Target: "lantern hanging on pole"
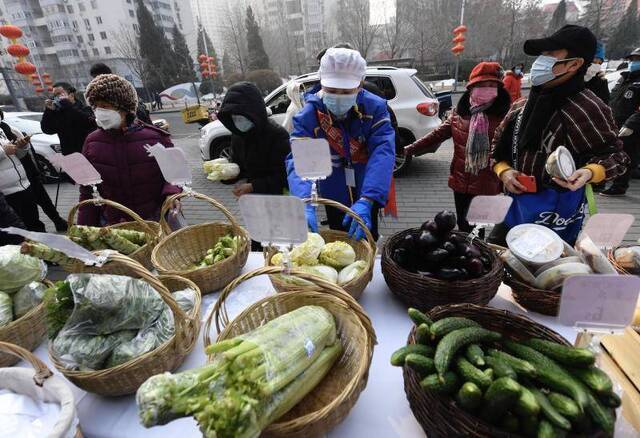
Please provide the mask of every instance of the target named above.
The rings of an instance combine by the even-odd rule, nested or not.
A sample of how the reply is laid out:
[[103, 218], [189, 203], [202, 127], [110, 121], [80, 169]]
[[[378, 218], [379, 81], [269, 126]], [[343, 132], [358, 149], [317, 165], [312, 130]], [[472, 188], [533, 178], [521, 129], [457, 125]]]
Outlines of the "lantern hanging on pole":
[[37, 86], [35, 87], [40, 86], [42, 85], [40, 81], [38, 80], [33, 80], [32, 83], [32, 85]]
[[202, 63], [207, 61], [207, 55], [204, 54], [200, 54], [198, 57], [198, 61]]
[[466, 41], [466, 37], [464, 35], [468, 30], [465, 25], [460, 25], [453, 29], [454, 38], [452, 40], [455, 44], [451, 50], [457, 57], [463, 52], [465, 48], [463, 43]]
[[13, 41], [23, 36], [23, 32], [22, 31], [18, 26], [10, 25], [4, 25], [0, 26], [0, 35], [1, 35]]
[[30, 52], [29, 48], [21, 44], [12, 44], [8, 46], [7, 46], [6, 50], [11, 56], [21, 58], [28, 56]]
[[23, 75], [30, 75], [36, 72], [36, 66], [28, 62], [22, 61], [15, 65], [15, 71]]
[[53, 88], [54, 90], [53, 86], [48, 86], [47, 89], [49, 92], [53, 92]]
[[36, 93], [42, 93], [44, 90], [44, 88], [40, 87], [36, 87], [35, 90]]

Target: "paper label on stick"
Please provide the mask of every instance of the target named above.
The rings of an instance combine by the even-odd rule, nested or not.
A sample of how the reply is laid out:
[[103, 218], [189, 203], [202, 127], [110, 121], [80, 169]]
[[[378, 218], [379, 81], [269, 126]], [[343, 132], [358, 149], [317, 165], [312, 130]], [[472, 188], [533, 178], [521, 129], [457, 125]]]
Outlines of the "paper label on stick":
[[295, 139], [291, 141], [291, 148], [296, 174], [303, 179], [320, 179], [328, 177], [333, 172], [329, 145], [326, 139]]
[[192, 182], [192, 173], [190, 167], [187, 162], [184, 152], [179, 148], [167, 148], [159, 143], [152, 146], [145, 146], [148, 153], [156, 159], [165, 180], [171, 184], [178, 186], [189, 186]]
[[101, 176], [92, 164], [88, 161], [86, 157], [80, 153], [76, 152], [65, 156], [59, 153], [54, 155], [51, 159], [52, 164], [57, 167], [60, 168], [73, 179], [76, 184], [85, 186], [96, 185], [102, 182]]
[[599, 213], [590, 217], [582, 231], [589, 236], [598, 247], [603, 248], [612, 248], [618, 246], [623, 240], [625, 235], [635, 220], [634, 216], [630, 214], [617, 214]]
[[301, 199], [293, 196], [261, 195], [249, 195], [239, 197], [239, 204], [245, 225], [252, 239], [262, 243], [278, 244], [282, 245], [297, 244], [305, 242], [307, 238], [307, 226], [304, 205]]
[[564, 281], [560, 302], [559, 319], [563, 325], [596, 329], [604, 329], [623, 328], [631, 322], [638, 300], [638, 294], [640, 290], [640, 277], [636, 276], [606, 275], [581, 275], [568, 278]]
[[43, 244], [53, 249], [61, 252], [69, 257], [77, 259], [89, 265], [93, 265], [102, 266], [106, 260], [105, 257], [98, 256], [80, 246], [66, 237], [61, 235], [55, 234], [32, 232], [20, 228], [12, 227], [0, 229], [7, 233], [19, 235], [29, 240]]
[[500, 195], [494, 196], [487, 196], [481, 195], [473, 198], [470, 205], [466, 218], [469, 223], [476, 224], [494, 224], [501, 223], [504, 219], [513, 201], [513, 199], [509, 196]]

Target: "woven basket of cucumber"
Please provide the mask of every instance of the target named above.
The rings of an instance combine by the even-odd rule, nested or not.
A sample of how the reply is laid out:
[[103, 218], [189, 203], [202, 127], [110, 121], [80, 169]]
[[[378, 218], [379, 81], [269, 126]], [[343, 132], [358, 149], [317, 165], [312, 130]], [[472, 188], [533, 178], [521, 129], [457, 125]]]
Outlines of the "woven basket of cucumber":
[[[372, 278], [375, 258], [376, 244], [371, 234], [360, 217], [349, 208], [337, 202], [319, 197], [315, 202], [320, 205], [328, 206], [339, 210], [352, 217], [365, 231], [366, 239], [354, 240], [344, 231], [330, 230], [321, 230], [317, 233], [310, 233], [307, 241], [295, 247], [291, 253], [291, 261], [293, 266], [337, 284], [353, 297], [358, 299]], [[298, 289], [300, 284], [305, 285], [304, 281], [291, 276], [279, 275], [271, 275], [270, 279], [275, 289], [280, 292]], [[265, 251], [266, 265], [282, 265], [282, 254], [271, 248]], [[306, 204], [312, 203], [312, 199], [303, 199]]]
[[618, 272], [623, 275], [640, 275], [640, 244], [623, 244], [608, 251], [608, 259]]
[[[194, 282], [204, 294], [216, 291], [224, 287], [238, 275], [247, 261], [251, 243], [248, 232], [239, 225], [229, 210], [217, 201], [205, 195], [194, 192], [183, 192], [167, 198], [162, 206], [160, 225], [164, 236], [153, 250], [151, 257], [153, 265], [159, 273], [178, 275]], [[174, 203], [187, 197], [204, 201], [223, 213], [230, 223], [210, 222], [185, 227], [173, 232], [166, 220], [167, 213]]]
[[[309, 437], [322, 436], [342, 421], [348, 414], [366, 385], [375, 341], [375, 335], [371, 322], [360, 305], [336, 285], [304, 271], [292, 270], [291, 274], [299, 276], [314, 284], [314, 289], [307, 288], [271, 295], [250, 305], [230, 322], [227, 313], [230, 297], [238, 285], [257, 276], [284, 273], [283, 267], [264, 267], [238, 277], [223, 290], [204, 326], [204, 341], [209, 360], [203, 367], [172, 375], [154, 376], [139, 389], [136, 398], [140, 417], [147, 428], [181, 417], [194, 416], [204, 436], [232, 436]], [[218, 329], [219, 333], [216, 343], [209, 338], [212, 325]]]
[[612, 435], [616, 418], [615, 409], [620, 406], [620, 398], [613, 390], [613, 383], [606, 373], [595, 366], [595, 354], [589, 350], [573, 347], [555, 332], [525, 317], [507, 311], [467, 304], [436, 307], [427, 314], [409, 308], [409, 316], [414, 322], [407, 345], [396, 351], [391, 358], [392, 365], [403, 367], [405, 391], [413, 413], [429, 437], [463, 436], [478, 438], [524, 436], [563, 436], [567, 433], [591, 437]]
[[139, 263], [120, 254], [111, 253], [109, 263], [126, 265], [130, 276], [90, 273], [71, 274], [63, 281], [56, 283], [56, 287], [47, 291], [44, 299], [49, 341], [49, 356], [55, 368], [70, 381], [85, 391], [105, 396], [119, 396], [133, 393], [150, 376], [173, 370], [180, 366], [195, 344], [199, 332], [201, 295], [197, 285], [186, 279], [171, 275], [154, 276]]

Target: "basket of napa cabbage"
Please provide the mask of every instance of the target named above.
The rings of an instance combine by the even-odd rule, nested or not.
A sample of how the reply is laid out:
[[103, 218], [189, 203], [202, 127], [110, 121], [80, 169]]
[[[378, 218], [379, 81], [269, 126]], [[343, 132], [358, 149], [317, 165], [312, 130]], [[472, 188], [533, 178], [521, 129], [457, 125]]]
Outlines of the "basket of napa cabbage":
[[[360, 296], [372, 278], [376, 246], [370, 232], [365, 233], [367, 238], [359, 241], [350, 238], [346, 232], [334, 230], [322, 230], [318, 233], [309, 233], [307, 241], [294, 247], [290, 253], [291, 265], [338, 285], [356, 299]], [[302, 285], [313, 287], [311, 283], [299, 278], [282, 274], [270, 275], [271, 282], [278, 292], [285, 292], [298, 289]], [[319, 198], [316, 203], [332, 206], [339, 209], [350, 215], [363, 226], [361, 219], [352, 211], [341, 204], [332, 201]], [[283, 254], [278, 252], [274, 249], [270, 249], [266, 254], [267, 265], [277, 266], [283, 264]], [[304, 202], [311, 202], [306, 198]]]

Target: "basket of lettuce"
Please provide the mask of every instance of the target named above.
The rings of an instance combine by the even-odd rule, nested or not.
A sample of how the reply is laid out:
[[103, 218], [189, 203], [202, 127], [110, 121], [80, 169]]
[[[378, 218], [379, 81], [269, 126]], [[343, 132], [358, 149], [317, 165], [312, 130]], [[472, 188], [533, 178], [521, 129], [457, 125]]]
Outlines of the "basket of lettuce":
[[[147, 427], [163, 424], [181, 417], [194, 416], [205, 437], [256, 437], [260, 436], [297, 437], [322, 436], [347, 416], [366, 384], [376, 337], [370, 320], [357, 302], [337, 286], [303, 271], [292, 271], [298, 276], [312, 283], [316, 289], [304, 288], [267, 297], [248, 307], [232, 321], [228, 321], [225, 304], [233, 290], [241, 283], [256, 276], [283, 273], [283, 267], [264, 267], [241, 276], [228, 285], [221, 294], [206, 322], [204, 337], [209, 360], [203, 367], [172, 375], [168, 373], [152, 377], [137, 392], [136, 399], [141, 422]], [[213, 343], [208, 336], [213, 322], [219, 332], [217, 342]]]
[[[46, 326], [44, 316], [44, 309], [41, 303], [45, 287], [44, 278], [47, 272], [46, 265], [36, 258], [21, 253], [19, 246], [8, 245], [0, 247], [0, 340], [20, 346], [30, 351], [36, 348], [46, 337]], [[12, 355], [0, 353], [0, 367], [12, 366], [18, 359]]]
[[137, 272], [136, 277], [107, 274], [72, 274], [52, 288], [46, 291], [44, 300], [49, 338], [49, 355], [54, 366], [70, 381], [86, 391], [107, 396], [115, 396], [133, 393], [150, 376], [175, 369], [180, 366], [195, 344], [199, 329], [200, 295], [198, 287], [190, 281], [176, 276], [154, 276], [138, 263], [119, 254], [109, 254], [110, 263], [127, 264], [130, 272]]
[[[366, 240], [353, 240], [345, 231], [331, 230], [322, 230], [318, 233], [309, 233], [307, 241], [294, 247], [290, 254], [292, 266], [322, 278], [332, 283], [337, 284], [357, 300], [372, 279], [375, 257], [376, 245], [371, 234], [360, 217], [350, 209], [340, 203], [322, 198], [318, 198], [315, 203], [332, 207], [342, 211], [355, 219], [365, 231]], [[288, 291], [309, 283], [289, 275], [272, 275], [270, 279], [275, 289], [280, 292]], [[283, 255], [272, 248], [265, 252], [268, 265], [278, 266], [283, 264]], [[311, 199], [305, 199], [304, 203], [310, 203]]]
[[[194, 282], [204, 294], [221, 289], [239, 274], [246, 262], [250, 249], [250, 240], [248, 232], [239, 225], [231, 213], [220, 203], [205, 195], [193, 192], [185, 192], [168, 197], [162, 207], [160, 225], [165, 237], [158, 244], [154, 249], [151, 257], [153, 265], [159, 273], [179, 275]], [[173, 203], [187, 197], [205, 201], [224, 214], [230, 223], [218, 222], [209, 222], [185, 227], [172, 233], [165, 217]]]

